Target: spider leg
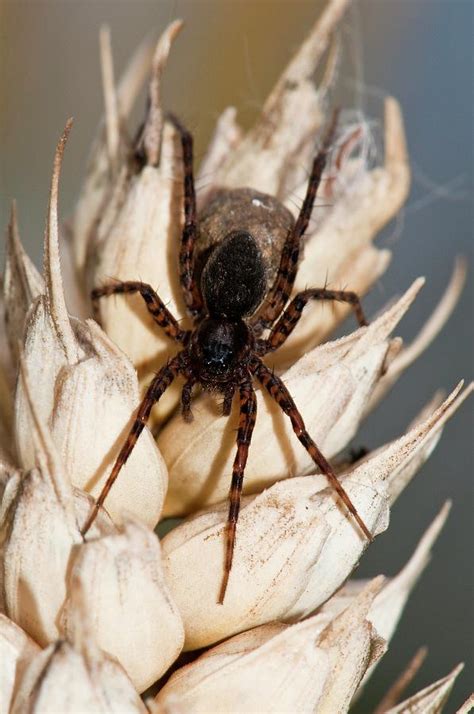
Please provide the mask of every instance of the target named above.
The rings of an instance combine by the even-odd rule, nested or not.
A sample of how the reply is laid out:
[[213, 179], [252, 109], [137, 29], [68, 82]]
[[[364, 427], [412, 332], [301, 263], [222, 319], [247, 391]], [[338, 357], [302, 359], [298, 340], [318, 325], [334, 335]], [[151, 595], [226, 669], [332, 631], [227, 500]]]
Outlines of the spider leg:
[[281, 255], [279, 269], [268, 299], [263, 308], [255, 317], [251, 324], [258, 334], [264, 329], [271, 326], [283, 309], [290, 296], [297, 272], [301, 239], [307, 228], [311, 215], [323, 172], [326, 165], [328, 153], [333, 142], [337, 124], [338, 111], [335, 111], [325, 136], [320, 150], [314, 159], [307, 188], [307, 192], [297, 219], [286, 240]]
[[149, 417], [152, 407], [161, 397], [179, 372], [181, 367], [180, 354], [179, 354], [160, 370], [149, 386], [143, 399], [138, 408], [135, 419], [127, 437], [117, 457], [111, 472], [106, 481], [81, 531], [84, 537], [96, 518], [121, 470], [131, 453]]
[[267, 339], [259, 342], [259, 354], [263, 354], [278, 349], [286, 340], [293, 331], [302, 315], [304, 308], [310, 300], [323, 300], [344, 302], [349, 304], [353, 307], [356, 318], [360, 326], [365, 326], [368, 324], [363, 311], [360, 300], [356, 293], [348, 291], [341, 291], [329, 290], [325, 288], [317, 288], [313, 289], [308, 289], [297, 294], [293, 299], [285, 311], [274, 325]]
[[192, 317], [197, 317], [203, 312], [203, 302], [199, 287], [194, 277], [194, 249], [197, 236], [197, 214], [193, 167], [193, 139], [191, 134], [174, 115], [168, 115], [168, 118], [180, 135], [182, 148], [184, 176], [184, 222], [179, 257], [180, 281], [186, 306]]
[[280, 378], [273, 374], [260, 359], [256, 358], [251, 368], [256, 377], [290, 419], [294, 432], [320, 470], [324, 473], [342, 501], [368, 540], [373, 541], [372, 535], [357, 511], [350, 498], [342, 486], [332, 468], [308, 433], [303, 420], [288, 390]]
[[229, 416], [231, 412], [232, 407], [232, 403], [235, 391], [234, 384], [224, 393], [224, 399], [222, 409], [222, 416]]
[[181, 403], [182, 415], [185, 422], [190, 423], [193, 421], [193, 414], [191, 408], [191, 400], [192, 390], [196, 380], [189, 379], [183, 387], [181, 394]]
[[240, 397], [240, 414], [237, 438], [237, 452], [234, 460], [231, 487], [229, 495], [229, 509], [226, 530], [225, 559], [224, 572], [219, 595], [218, 603], [222, 604], [224, 600], [232, 564], [235, 544], [236, 528], [239, 514], [244, 472], [247, 460], [250, 443], [255, 422], [257, 405], [255, 393], [251, 382], [240, 385], [239, 389]]
[[103, 286], [92, 290], [91, 295], [94, 319], [100, 324], [99, 301], [100, 297], [110, 296], [114, 294], [132, 294], [139, 293], [145, 302], [148, 310], [152, 316], [156, 324], [160, 326], [168, 337], [178, 342], [182, 342], [186, 339], [188, 332], [180, 327], [178, 322], [157, 294], [150, 285], [139, 281], [114, 281]]

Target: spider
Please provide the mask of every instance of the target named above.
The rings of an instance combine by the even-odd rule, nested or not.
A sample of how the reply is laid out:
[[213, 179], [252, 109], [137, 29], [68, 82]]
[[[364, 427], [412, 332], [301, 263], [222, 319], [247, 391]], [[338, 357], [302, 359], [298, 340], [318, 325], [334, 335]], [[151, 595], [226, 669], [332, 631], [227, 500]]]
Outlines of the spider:
[[[236, 209], [248, 200], [249, 189], [221, 190], [224, 201], [211, 202], [210, 219], [230, 228], [221, 240], [196, 256], [203, 222], [198, 221], [193, 171], [193, 138], [177, 118], [170, 116], [181, 142], [184, 170], [184, 220], [179, 257], [180, 282], [186, 306], [194, 324], [191, 330], [184, 330], [150, 285], [136, 281], [108, 283], [91, 291], [94, 313], [98, 319], [98, 300], [106, 295], [139, 293], [158, 326], [181, 347], [180, 351], [161, 368], [149, 386], [139, 406], [131, 429], [117, 457], [111, 472], [82, 530], [83, 536], [87, 533], [146, 424], [153, 406], [178, 375], [186, 379], [181, 395], [181, 408], [185, 421], [192, 420], [191, 401], [193, 387], [198, 384], [207, 391], [223, 394], [223, 415], [229, 416], [234, 396], [238, 393], [240, 408], [236, 454], [233, 466], [227, 525], [225, 531], [225, 561], [218, 602], [223, 603], [232, 566], [244, 473], [255, 421], [257, 402], [252, 380], [257, 380], [290, 419], [294, 432], [317, 466], [325, 475], [365, 536], [371, 541], [372, 536], [331, 467], [307, 431], [303, 419], [283, 382], [261, 359], [280, 347], [294, 330], [307, 303], [312, 300], [342, 301], [350, 304], [360, 325], [367, 325], [358, 296], [353, 292], [314, 288], [301, 291], [289, 302], [297, 271], [302, 238], [308, 225], [317, 192], [337, 126], [336, 111], [312, 165], [305, 198], [296, 221], [277, 200], [264, 194], [252, 193], [271, 207], [270, 216], [284, 213], [290, 216], [272, 286], [268, 286], [268, 269], [262, 249], [248, 227], [244, 212]], [[265, 330], [270, 330], [266, 338], [261, 337]]]

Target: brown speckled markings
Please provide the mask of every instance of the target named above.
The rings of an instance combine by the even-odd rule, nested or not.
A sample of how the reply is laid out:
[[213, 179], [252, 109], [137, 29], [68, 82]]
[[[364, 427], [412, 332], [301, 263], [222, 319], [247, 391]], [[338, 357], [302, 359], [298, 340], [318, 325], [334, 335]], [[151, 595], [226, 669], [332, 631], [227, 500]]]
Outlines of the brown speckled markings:
[[91, 297], [93, 308], [93, 315], [95, 320], [100, 324], [100, 313], [98, 304], [98, 300], [102, 297], [109, 296], [116, 294], [140, 294], [143, 299], [150, 314], [158, 326], [160, 326], [169, 337], [179, 342], [184, 342], [187, 336], [187, 331], [181, 329], [178, 322], [159, 297], [150, 285], [139, 281], [118, 281], [114, 283], [110, 283], [103, 287], [93, 289], [91, 293]]
[[201, 213], [199, 219], [199, 237], [196, 245], [198, 274], [212, 247], [220, 243], [227, 234], [236, 230], [244, 230], [252, 235], [262, 254], [266, 273], [267, 286], [271, 286], [275, 280], [280, 262], [281, 253], [287, 236], [294, 223], [292, 213], [274, 197], [249, 188], [238, 188], [236, 189], [216, 189]]

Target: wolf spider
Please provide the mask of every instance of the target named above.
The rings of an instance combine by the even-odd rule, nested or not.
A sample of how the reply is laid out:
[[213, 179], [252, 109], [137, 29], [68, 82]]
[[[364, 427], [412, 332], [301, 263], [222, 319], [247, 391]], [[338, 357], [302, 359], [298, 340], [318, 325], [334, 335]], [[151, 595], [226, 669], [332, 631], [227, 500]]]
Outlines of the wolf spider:
[[[267, 290], [266, 269], [263, 254], [243, 220], [208, 251], [199, 277], [195, 259], [195, 247], [199, 233], [193, 172], [193, 140], [191, 135], [175, 117], [170, 118], [180, 136], [184, 168], [184, 222], [179, 257], [180, 281], [187, 310], [194, 322], [193, 330], [184, 330], [150, 285], [135, 281], [109, 283], [92, 291], [92, 300], [98, 317], [98, 298], [119, 293], [125, 294], [140, 293], [157, 325], [182, 348], [155, 376], [138, 408], [133, 425], [82, 531], [84, 536], [95, 519], [120, 471], [129, 456], [146, 424], [153, 406], [178, 375], [186, 379], [180, 398], [185, 421], [192, 420], [191, 399], [193, 385], [200, 384], [205, 390], [223, 393], [223, 415], [229, 415], [235, 392], [239, 392], [240, 414], [237, 436], [237, 452], [234, 460], [229, 500], [224, 570], [218, 603], [223, 603], [232, 564], [244, 473], [256, 415], [256, 397], [252, 382], [255, 378], [268, 392], [291, 421], [294, 432], [317, 466], [325, 475], [365, 536], [371, 541], [372, 536], [331, 467], [307, 431], [303, 419], [282, 380], [263, 361], [261, 357], [278, 349], [293, 331], [309, 300], [342, 301], [350, 304], [360, 325], [367, 325], [358, 296], [352, 292], [314, 288], [301, 291], [288, 303], [297, 272], [301, 240], [308, 225], [318, 188], [336, 130], [337, 116], [335, 112], [319, 152], [313, 162], [305, 198], [298, 216], [285, 235], [275, 279], [271, 288]], [[277, 205], [276, 199], [256, 193]], [[260, 337], [267, 328], [270, 332], [266, 338]], [[249, 189], [237, 189], [235, 193], [245, 192]]]

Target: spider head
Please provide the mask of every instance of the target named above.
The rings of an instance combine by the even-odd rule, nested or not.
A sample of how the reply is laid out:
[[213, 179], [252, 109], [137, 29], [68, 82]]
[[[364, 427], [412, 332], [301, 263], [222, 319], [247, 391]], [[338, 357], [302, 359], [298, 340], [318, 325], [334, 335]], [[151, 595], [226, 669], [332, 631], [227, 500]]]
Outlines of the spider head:
[[249, 328], [242, 320], [232, 321], [222, 318], [216, 318], [208, 317], [200, 324], [195, 334], [192, 347], [192, 351], [199, 373], [199, 377], [203, 383], [224, 382], [231, 378], [247, 351], [250, 338]]

